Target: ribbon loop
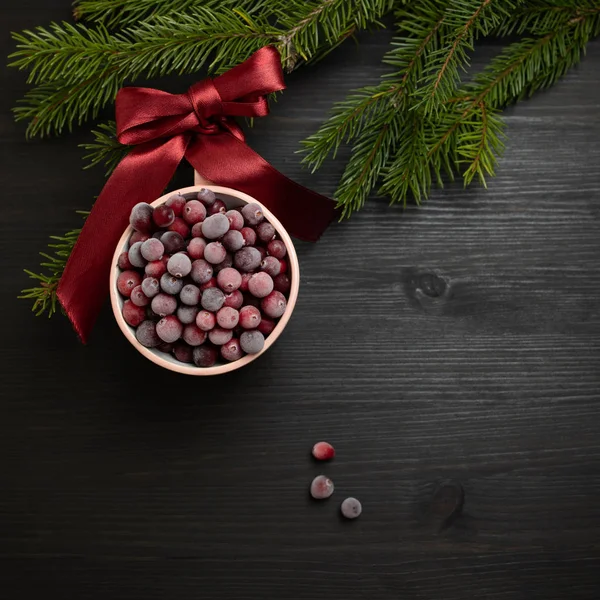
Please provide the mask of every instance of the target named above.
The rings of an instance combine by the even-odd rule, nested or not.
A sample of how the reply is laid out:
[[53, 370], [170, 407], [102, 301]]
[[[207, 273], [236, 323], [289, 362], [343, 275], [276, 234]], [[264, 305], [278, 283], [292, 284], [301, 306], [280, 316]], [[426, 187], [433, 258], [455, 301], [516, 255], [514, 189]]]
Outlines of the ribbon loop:
[[266, 115], [269, 111], [266, 95], [285, 88], [279, 54], [274, 47], [263, 47], [243, 63], [214, 79], [208, 79], [191, 86], [187, 93], [174, 95], [155, 89], [133, 87], [120, 89], [116, 98], [117, 137], [121, 143], [135, 146], [121, 161], [107, 182], [88, 217], [66, 265], [57, 290], [58, 298], [83, 342], [87, 340], [107, 292], [112, 256], [117, 243], [127, 225], [131, 207], [140, 202], [151, 202], [161, 195], [184, 157], [207, 180], [245, 192], [260, 201], [278, 217], [291, 235], [309, 241], [316, 241], [337, 214], [333, 201], [307, 189], [286, 178], [245, 144], [243, 132], [232, 118], [236, 116], [253, 117]]

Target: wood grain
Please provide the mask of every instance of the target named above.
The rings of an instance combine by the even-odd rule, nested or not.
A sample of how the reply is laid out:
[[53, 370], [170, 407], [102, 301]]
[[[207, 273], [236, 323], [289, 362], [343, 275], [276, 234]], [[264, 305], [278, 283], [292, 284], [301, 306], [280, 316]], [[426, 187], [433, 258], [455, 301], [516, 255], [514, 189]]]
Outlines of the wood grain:
[[[9, 110], [26, 89], [23, 74], [3, 68], [0, 130], [3, 187], [0, 288], [3, 312], [0, 456], [3, 490], [0, 496], [0, 583], [6, 600], [52, 596], [68, 599], [166, 599], [423, 600], [596, 600], [600, 595], [600, 391], [600, 221], [600, 43], [594, 42], [581, 66], [549, 91], [506, 111], [508, 135], [506, 154], [488, 190], [450, 185], [420, 207], [402, 210], [376, 198], [350, 220], [333, 227], [318, 245], [298, 244], [304, 281], [294, 316], [275, 348], [250, 366], [227, 377], [201, 382], [160, 371], [132, 350], [112, 320], [107, 303], [90, 346], [81, 348], [64, 319], [34, 320], [17, 292], [28, 283], [21, 268], [34, 265], [47, 237], [78, 224], [75, 208], [87, 208], [103, 183], [102, 171], [82, 171], [80, 143], [90, 137], [85, 127], [60, 139], [24, 141], [24, 124], [14, 124]], [[348, 43], [317, 66], [288, 76], [288, 91], [249, 134], [250, 144], [286, 174], [325, 193], [333, 192], [344, 161], [333, 161], [313, 177], [299, 166], [298, 142], [317, 127], [331, 105], [351, 89], [378, 80], [389, 32], [362, 36], [359, 48]], [[24, 0], [3, 10], [4, 32], [70, 17], [67, 0]], [[323, 470], [336, 481], [336, 492], [328, 503], [311, 503], [307, 492], [310, 479]], [[337, 459], [324, 467], [310, 461], [309, 447], [321, 438], [336, 445]], [[338, 518], [339, 502], [350, 494], [361, 499], [365, 511], [351, 524]], [[183, 91], [197, 76], [152, 82], [172, 91]], [[484, 44], [475, 55], [480, 65], [498, 49]], [[192, 171], [183, 168], [172, 185], [188, 185]], [[446, 482], [465, 496], [439, 492]], [[6, 56], [11, 45], [5, 34], [2, 48]]]

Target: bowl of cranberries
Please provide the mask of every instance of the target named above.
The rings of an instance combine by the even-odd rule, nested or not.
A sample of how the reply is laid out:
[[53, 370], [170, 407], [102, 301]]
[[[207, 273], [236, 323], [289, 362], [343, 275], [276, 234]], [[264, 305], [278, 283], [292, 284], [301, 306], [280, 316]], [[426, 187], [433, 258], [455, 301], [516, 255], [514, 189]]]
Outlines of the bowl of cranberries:
[[132, 208], [129, 226], [119, 241], [114, 256], [110, 279], [110, 298], [116, 321], [130, 343], [147, 358], [165, 368], [181, 373], [200, 376], [221, 374], [237, 369], [253, 361], [271, 346], [283, 331], [295, 306], [299, 285], [299, 268], [297, 256], [290, 237], [275, 216], [251, 196], [229, 188], [207, 185], [184, 188], [165, 195], [150, 204], [140, 203]]

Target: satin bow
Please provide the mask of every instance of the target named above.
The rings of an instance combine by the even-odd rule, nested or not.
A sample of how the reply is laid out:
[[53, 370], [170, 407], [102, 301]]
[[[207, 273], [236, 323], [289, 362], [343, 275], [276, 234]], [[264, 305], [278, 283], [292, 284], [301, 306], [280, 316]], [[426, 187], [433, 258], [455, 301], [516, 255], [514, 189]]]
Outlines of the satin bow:
[[263, 47], [244, 62], [214, 79], [207, 79], [192, 86], [187, 93], [176, 95], [155, 89], [134, 87], [120, 89], [115, 100], [118, 141], [133, 147], [116, 168], [104, 187], [88, 218], [67, 263], [57, 291], [58, 298], [83, 342], [87, 340], [108, 290], [108, 282], [114, 248], [127, 225], [130, 209], [139, 202], [151, 202], [163, 193], [181, 160], [185, 158], [201, 176], [215, 183], [236, 189], [255, 197], [276, 215], [292, 236], [309, 241], [316, 241], [336, 215], [334, 202], [288, 179], [245, 144], [244, 134], [232, 117], [260, 117], [269, 113], [266, 95], [285, 88], [279, 54], [274, 47]]

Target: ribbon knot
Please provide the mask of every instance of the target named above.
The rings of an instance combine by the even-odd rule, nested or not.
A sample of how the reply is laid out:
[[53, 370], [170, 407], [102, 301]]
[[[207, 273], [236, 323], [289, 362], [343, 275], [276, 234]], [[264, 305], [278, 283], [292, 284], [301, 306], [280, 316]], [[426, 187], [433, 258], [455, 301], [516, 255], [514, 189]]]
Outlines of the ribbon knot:
[[116, 168], [104, 187], [87, 219], [62, 275], [56, 294], [82, 340], [86, 341], [108, 291], [109, 272], [115, 247], [127, 224], [131, 207], [140, 202], [151, 202], [161, 195], [184, 157], [206, 180], [236, 189], [256, 198], [278, 217], [291, 235], [309, 241], [316, 241], [336, 215], [334, 202], [289, 180], [245, 144], [243, 133], [232, 117], [260, 117], [268, 114], [267, 94], [285, 89], [279, 53], [272, 47], [263, 47], [244, 62], [219, 76], [196, 83], [185, 94], [173, 94], [150, 88], [130, 87], [119, 90], [115, 102], [118, 141], [133, 147]]

